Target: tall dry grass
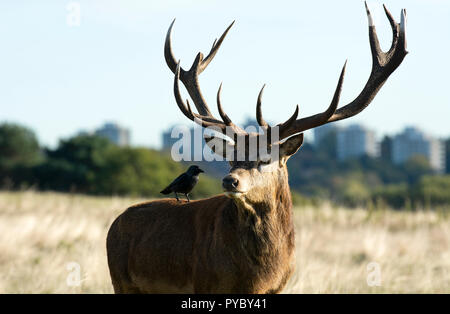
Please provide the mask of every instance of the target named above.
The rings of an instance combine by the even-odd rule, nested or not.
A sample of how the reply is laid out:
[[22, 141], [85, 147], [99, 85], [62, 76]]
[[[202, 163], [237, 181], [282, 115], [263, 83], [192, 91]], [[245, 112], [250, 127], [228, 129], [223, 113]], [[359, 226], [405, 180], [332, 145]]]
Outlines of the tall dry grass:
[[[392, 292], [407, 293], [450, 292], [450, 218], [442, 211], [397, 212], [389, 210], [374, 210], [334, 208], [329, 205], [319, 208], [301, 208], [295, 210], [297, 257], [297, 269], [284, 292], [289, 293], [381, 293]], [[0, 293], [112, 293], [106, 259], [105, 238], [110, 224], [116, 216], [128, 206], [142, 200], [111, 197], [92, 197], [51, 193], [19, 192], [0, 192]], [[367, 268], [369, 264], [376, 265], [380, 281], [380, 286], [371, 286], [366, 282], [368, 278], [373, 281], [375, 268]], [[81, 283], [77, 285], [73, 283], [74, 270], [73, 265], [79, 265]]]

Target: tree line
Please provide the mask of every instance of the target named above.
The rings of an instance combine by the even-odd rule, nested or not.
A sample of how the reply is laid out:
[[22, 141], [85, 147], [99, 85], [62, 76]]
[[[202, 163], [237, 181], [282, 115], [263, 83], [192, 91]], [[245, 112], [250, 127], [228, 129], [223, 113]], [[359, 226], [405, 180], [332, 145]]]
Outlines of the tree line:
[[[178, 175], [184, 171], [187, 166], [174, 162], [169, 155], [152, 149], [116, 146], [106, 138], [90, 135], [79, 135], [60, 141], [58, 146], [54, 149], [41, 147], [33, 131], [20, 125], [5, 123], [0, 125], [0, 187], [14, 189], [34, 188], [40, 190], [49, 190], [65, 192], [83, 193], [97, 195], [122, 195], [156, 197], [161, 196], [159, 191]], [[210, 196], [220, 192], [220, 184], [217, 180], [204, 175], [192, 194], [194, 198]]]
[[365, 206], [369, 204], [379, 204], [397, 208], [429, 208], [435, 206], [450, 204], [450, 160], [450, 139], [446, 141], [447, 173], [439, 175], [431, 168], [427, 159], [423, 156], [417, 155], [402, 164], [395, 164], [388, 158], [375, 158], [364, 156], [343, 161], [336, 160], [336, 136], [331, 131], [318, 147], [307, 143], [302, 146], [301, 151], [288, 161], [291, 187], [300, 191], [310, 197], [322, 199], [330, 199], [337, 203], [349, 206]]

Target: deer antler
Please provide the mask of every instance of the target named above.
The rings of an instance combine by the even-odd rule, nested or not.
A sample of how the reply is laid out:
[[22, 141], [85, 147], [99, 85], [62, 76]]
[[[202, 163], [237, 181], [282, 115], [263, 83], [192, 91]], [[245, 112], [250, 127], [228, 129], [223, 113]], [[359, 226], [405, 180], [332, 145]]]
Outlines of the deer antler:
[[[174, 93], [178, 106], [185, 116], [204, 127], [218, 127], [222, 133], [226, 134], [226, 126], [230, 127], [233, 132], [237, 134], [247, 134], [244, 130], [234, 124], [224, 112], [220, 102], [220, 97], [221, 85], [218, 92], [217, 101], [219, 113], [223, 120], [223, 122], [213, 116], [201, 92], [198, 80], [198, 76], [205, 70], [216, 54], [229, 30], [234, 25], [234, 20], [227, 28], [220, 38], [215, 40], [209, 53], [206, 58], [203, 58], [203, 54], [199, 51], [189, 71], [183, 69], [176, 60], [173, 54], [171, 46], [171, 34], [175, 19], [174, 19], [168, 30], [165, 42], [164, 55], [168, 66], [175, 75], [174, 82]], [[192, 99], [199, 113], [192, 112], [188, 100], [186, 105], [180, 96], [179, 86], [179, 79], [183, 83]]]
[[[366, 108], [370, 103], [388, 78], [402, 62], [407, 53], [406, 48], [406, 10], [402, 9], [400, 23], [396, 23], [390, 12], [384, 7], [385, 12], [391, 26], [393, 34], [392, 44], [388, 52], [383, 52], [380, 47], [370, 11], [365, 3], [369, 24], [369, 38], [372, 56], [372, 70], [365, 86], [358, 96], [349, 104], [337, 109], [343, 83], [347, 60], [342, 69], [333, 98], [329, 106], [324, 112], [297, 120], [299, 110], [298, 105], [293, 115], [285, 122], [272, 127], [264, 120], [261, 109], [262, 97], [265, 85], [261, 89], [257, 99], [256, 114], [257, 121], [269, 138], [267, 142], [269, 145], [278, 139], [282, 140], [294, 134], [328, 123], [352, 117]], [[231, 129], [234, 139], [238, 136], [244, 136], [246, 141], [252, 136], [260, 136], [256, 134], [249, 134], [233, 123], [223, 109], [220, 100], [222, 85], [220, 85], [217, 95], [217, 104], [219, 113], [222, 120], [215, 118], [211, 113], [201, 93], [198, 80], [198, 75], [203, 72], [214, 57], [228, 32], [235, 22], [231, 23], [219, 39], [215, 40], [208, 55], [204, 59], [202, 53], [198, 53], [189, 71], [185, 71], [175, 59], [171, 47], [171, 33], [175, 20], [171, 23], [166, 37], [164, 53], [167, 64], [174, 74], [174, 93], [178, 106], [185, 116], [204, 127], [217, 127], [224, 134], [228, 135], [226, 131], [227, 127]], [[180, 94], [179, 85], [180, 79], [188, 91], [199, 113], [193, 113], [188, 101], [184, 102]], [[272, 135], [274, 128], [278, 128], [278, 138], [272, 140]], [[207, 137], [207, 144], [214, 137]]]
[[344, 64], [332, 102], [325, 112], [296, 120], [289, 128], [286, 127], [280, 128], [279, 133], [281, 139], [330, 122], [341, 120], [354, 116], [366, 108], [370, 103], [388, 78], [402, 62], [407, 53], [406, 48], [406, 37], [405, 33], [406, 25], [406, 10], [402, 9], [400, 23], [396, 23], [391, 14], [383, 4], [384, 9], [391, 26], [393, 34], [392, 44], [388, 52], [384, 52], [381, 50], [371, 14], [366, 3], [365, 3], [369, 24], [369, 37], [372, 56], [372, 70], [368, 80], [365, 86], [358, 96], [350, 103], [336, 110], [344, 77], [345, 69]]

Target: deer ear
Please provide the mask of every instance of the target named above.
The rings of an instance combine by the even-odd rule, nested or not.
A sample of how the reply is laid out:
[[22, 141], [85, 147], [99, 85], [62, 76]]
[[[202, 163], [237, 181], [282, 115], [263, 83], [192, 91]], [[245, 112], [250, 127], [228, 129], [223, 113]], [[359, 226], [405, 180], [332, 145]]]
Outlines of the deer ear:
[[292, 155], [296, 153], [301, 146], [303, 142], [303, 133], [290, 137], [287, 140], [280, 144], [280, 157], [283, 158], [288, 158]]

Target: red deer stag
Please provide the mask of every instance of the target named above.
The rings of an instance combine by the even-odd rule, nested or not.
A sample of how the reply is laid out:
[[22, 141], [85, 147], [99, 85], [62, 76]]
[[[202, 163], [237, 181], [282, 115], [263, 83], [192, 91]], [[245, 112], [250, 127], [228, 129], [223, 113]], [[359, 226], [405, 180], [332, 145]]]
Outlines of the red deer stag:
[[[233, 123], [223, 110], [220, 101], [220, 88], [217, 97], [218, 111], [222, 119], [218, 119], [213, 116], [199, 88], [198, 75], [204, 71], [216, 54], [233, 23], [213, 45], [209, 54], [204, 59], [202, 52], [198, 54], [191, 68], [187, 71], [180, 67], [173, 54], [171, 47], [171, 33], [174, 22], [170, 25], [165, 42], [164, 54], [168, 66], [174, 74], [174, 92], [177, 104], [186, 117], [205, 127], [214, 126], [225, 135], [225, 130], [232, 130], [234, 140], [213, 136], [205, 138], [208, 145], [218, 154], [225, 154], [226, 148], [233, 147], [240, 141], [248, 148], [249, 143], [256, 140], [259, 145], [266, 145], [267, 151], [277, 150], [279, 156], [271, 160], [257, 155], [253, 159], [247, 152], [241, 160], [230, 158], [230, 173], [223, 178], [224, 194], [191, 202], [162, 199], [131, 206], [114, 221], [107, 236], [107, 252], [109, 268], [115, 293], [278, 293], [283, 289], [294, 269], [294, 232], [291, 196], [288, 182], [287, 159], [297, 152], [303, 141], [303, 131], [322, 125], [354, 116], [367, 107], [390, 75], [400, 65], [407, 53], [405, 33], [406, 12], [402, 9], [400, 23], [396, 23], [389, 11], [384, 8], [393, 32], [393, 41], [389, 51], [383, 52], [380, 47], [370, 13], [366, 6], [369, 23], [369, 35], [372, 58], [372, 69], [368, 81], [359, 95], [350, 103], [337, 110], [345, 68], [344, 64], [331, 104], [324, 112], [297, 120], [298, 106], [292, 116], [285, 122], [276, 126], [271, 126], [263, 119], [261, 111], [261, 99], [263, 90], [259, 93], [256, 110], [257, 120], [264, 132], [260, 133], [248, 133]], [[199, 113], [194, 113], [188, 103], [183, 102], [179, 90], [179, 79], [184, 84]], [[273, 131], [277, 131], [280, 141], [272, 140]], [[265, 142], [261, 140], [264, 135], [270, 137]]]

